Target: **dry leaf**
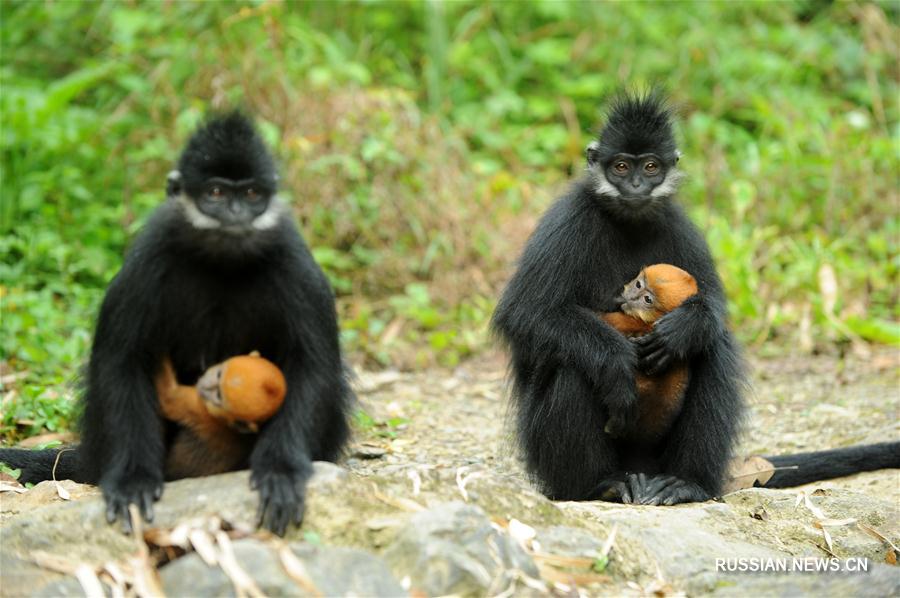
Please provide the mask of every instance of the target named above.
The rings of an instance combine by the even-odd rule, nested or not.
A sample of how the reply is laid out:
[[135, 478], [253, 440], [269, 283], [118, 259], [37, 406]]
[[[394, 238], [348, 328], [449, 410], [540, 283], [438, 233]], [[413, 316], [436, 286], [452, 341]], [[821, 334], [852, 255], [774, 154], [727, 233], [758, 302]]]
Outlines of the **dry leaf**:
[[535, 538], [536, 532], [534, 528], [525, 524], [514, 518], [509, 520], [508, 529], [509, 534], [522, 546], [527, 549], [530, 545], [531, 541]]
[[854, 518], [848, 518], [839, 520], [827, 518], [820, 520], [815, 522], [814, 525], [819, 528], [822, 528], [826, 526], [834, 527], [848, 525], [855, 523], [858, 521]]
[[222, 570], [227, 575], [234, 585], [235, 591], [238, 597], [249, 596], [256, 598], [263, 598], [264, 595], [254, 581], [238, 563], [234, 554], [231, 542], [225, 532], [220, 531], [215, 534], [216, 541], [220, 551], [217, 559]]
[[829, 519], [822, 510], [815, 506], [811, 501], [809, 495], [803, 492], [801, 496], [806, 508], [810, 510], [817, 519], [822, 520], [827, 520]]
[[41, 445], [45, 445], [51, 442], [55, 442], [57, 441], [64, 444], [72, 443], [78, 440], [78, 435], [71, 432], [65, 432], [61, 433], [52, 433], [42, 434], [25, 439], [18, 443], [16, 447], [25, 448], [34, 448]]
[[769, 518], [768, 512], [763, 507], [759, 506], [751, 513], [751, 517], [758, 520], [763, 521], [767, 521]]
[[210, 567], [215, 566], [218, 562], [216, 554], [214, 538], [206, 531], [199, 529], [195, 529], [190, 531], [188, 535], [191, 545], [203, 561]]
[[71, 500], [71, 496], [69, 493], [58, 480], [54, 480], [55, 487], [57, 494], [62, 500], [66, 501]]
[[306, 593], [318, 597], [323, 595], [315, 585], [308, 573], [304, 564], [292, 551], [286, 544], [279, 549], [279, 555], [281, 563], [287, 573]]
[[553, 566], [572, 568], [579, 568], [590, 569], [596, 561], [596, 558], [582, 557], [569, 557], [565, 556], [541, 553], [532, 553], [533, 559]]
[[874, 528], [858, 521], [857, 526], [865, 532], [882, 541], [890, 547], [885, 556], [885, 562], [892, 565], [897, 565], [897, 556], [900, 551], [896, 545], [890, 540]]
[[824, 313], [829, 315], [834, 313], [837, 301], [838, 293], [838, 284], [834, 268], [831, 264], [826, 263], [821, 265], [818, 271], [818, 280], [822, 303], [822, 308]]
[[20, 484], [13, 485], [13, 484], [5, 482], [0, 482], [0, 492], [5, 492], [26, 493], [27, 489]]
[[91, 567], [85, 564], [81, 564], [77, 566], [74, 575], [84, 591], [86, 596], [91, 597], [101, 597], [105, 596], [103, 585], [97, 575], [96, 571]]
[[760, 456], [748, 456], [750, 457], [732, 459], [729, 468], [729, 477], [724, 486], [723, 491], [724, 495], [742, 489], [752, 488], [757, 485], [762, 486], [771, 479], [776, 469], [772, 463]]
[[617, 533], [617, 524], [614, 524], [601, 550], [601, 556], [608, 557], [609, 553], [613, 547]]
[[127, 579], [124, 573], [116, 563], [108, 562], [102, 566], [103, 576], [103, 581], [111, 587], [112, 598], [124, 598], [125, 595]]
[[821, 527], [824, 537], [826, 543], [830, 552], [833, 552], [833, 543], [830, 535], [825, 527]]
[[464, 466], [457, 469], [456, 476], [456, 480], [457, 486], [465, 501], [468, 502], [469, 498], [466, 487], [469, 482], [480, 477], [484, 477], [484, 472], [475, 472], [465, 475], [468, 470], [468, 467]]
[[407, 472], [407, 477], [412, 481], [413, 487], [413, 496], [418, 496], [420, 492], [422, 480], [418, 470], [412, 469]]

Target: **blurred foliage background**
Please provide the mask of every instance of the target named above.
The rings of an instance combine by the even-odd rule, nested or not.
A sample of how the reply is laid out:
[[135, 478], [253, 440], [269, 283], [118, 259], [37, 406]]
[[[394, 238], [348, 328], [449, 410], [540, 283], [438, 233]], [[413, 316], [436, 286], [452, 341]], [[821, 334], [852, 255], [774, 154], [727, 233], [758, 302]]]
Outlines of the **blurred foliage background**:
[[0, 198], [0, 297], [2, 301], [2, 435], [11, 438], [68, 425], [72, 380], [88, 355], [94, 312], [130, 241], [163, 195], [164, 178], [188, 134], [208, 110], [241, 105], [255, 116], [280, 159], [284, 185], [309, 244], [337, 290], [345, 346], [352, 361], [370, 366], [450, 366], [491, 346], [486, 326], [495, 300], [538, 216], [584, 166], [583, 151], [610, 95], [622, 88], [660, 83], [669, 90], [680, 115], [679, 134], [689, 179], [680, 197], [707, 235], [730, 296], [733, 326], [753, 352], [835, 350], [872, 343], [900, 343], [898, 296], [898, 199], [898, 4], [818, 1], [658, 3], [618, 2], [181, 2], [5, 0], [0, 5]]

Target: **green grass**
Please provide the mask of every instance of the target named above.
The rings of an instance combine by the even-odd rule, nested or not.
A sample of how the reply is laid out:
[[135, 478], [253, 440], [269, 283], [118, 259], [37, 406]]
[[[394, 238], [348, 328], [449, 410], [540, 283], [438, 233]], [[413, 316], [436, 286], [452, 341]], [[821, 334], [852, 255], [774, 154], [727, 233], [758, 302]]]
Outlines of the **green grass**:
[[332, 3], [92, 3], [3, 2], [0, 6], [0, 295], [2, 305], [1, 372], [26, 373], [3, 387], [1, 435], [12, 438], [69, 425], [71, 385], [88, 354], [93, 319], [104, 289], [135, 232], [162, 198], [164, 178], [185, 138], [208, 109], [239, 105], [256, 114], [280, 161], [285, 187], [306, 237], [338, 293], [344, 345], [354, 361], [403, 367], [450, 366], [489, 347], [486, 324], [497, 296], [539, 214], [584, 166], [583, 149], [600, 122], [605, 99], [623, 86], [661, 83], [669, 89], [680, 116], [678, 133], [689, 178], [680, 197], [708, 237], [728, 291], [734, 328], [755, 351], [814, 350], [866, 342], [900, 344], [898, 177], [898, 8], [893, 2], [826, 4], [812, 1], [775, 3], [353, 2], [336, 9]]

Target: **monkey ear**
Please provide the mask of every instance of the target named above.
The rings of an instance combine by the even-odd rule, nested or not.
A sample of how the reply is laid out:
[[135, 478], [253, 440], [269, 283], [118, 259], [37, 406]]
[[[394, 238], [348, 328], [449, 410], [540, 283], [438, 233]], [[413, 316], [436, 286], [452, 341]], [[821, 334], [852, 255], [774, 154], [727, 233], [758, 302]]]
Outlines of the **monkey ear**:
[[177, 170], [171, 170], [166, 177], [166, 193], [168, 197], [172, 197], [181, 193], [181, 173]]
[[599, 154], [599, 143], [596, 139], [588, 144], [585, 150], [585, 153], [587, 160], [589, 168], [598, 164], [600, 159]]

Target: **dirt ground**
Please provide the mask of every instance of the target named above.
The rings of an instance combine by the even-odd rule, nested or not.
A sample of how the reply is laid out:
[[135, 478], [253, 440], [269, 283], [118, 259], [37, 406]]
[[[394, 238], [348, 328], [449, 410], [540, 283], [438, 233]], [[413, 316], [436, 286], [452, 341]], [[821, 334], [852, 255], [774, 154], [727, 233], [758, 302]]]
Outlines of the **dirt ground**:
[[[363, 408], [375, 419], [358, 427], [348, 467], [362, 475], [412, 469], [423, 471], [470, 466], [526, 480], [516, 457], [509, 420], [504, 355], [494, 352], [451, 371], [435, 370], [417, 373], [382, 372], [359, 372], [355, 383]], [[751, 386], [748, 392], [748, 420], [739, 450], [740, 454], [772, 454], [807, 451], [898, 439], [900, 428], [900, 350], [880, 350], [869, 355], [750, 358]], [[816, 487], [843, 487], [900, 504], [900, 470], [889, 470], [812, 484]]]

